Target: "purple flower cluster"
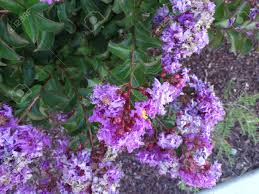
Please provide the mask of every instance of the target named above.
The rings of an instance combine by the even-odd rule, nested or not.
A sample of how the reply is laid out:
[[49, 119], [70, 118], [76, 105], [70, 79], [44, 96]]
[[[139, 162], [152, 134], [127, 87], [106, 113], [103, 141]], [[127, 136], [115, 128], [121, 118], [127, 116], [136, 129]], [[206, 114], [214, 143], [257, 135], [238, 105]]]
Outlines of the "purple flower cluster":
[[166, 113], [165, 109], [165, 105], [166, 105], [173, 102], [180, 94], [188, 81], [189, 81], [188, 70], [184, 69], [181, 73], [176, 74], [172, 79], [164, 82], [165, 83], [160, 83], [159, 80], [155, 79], [152, 88], [149, 88], [146, 90], [150, 97], [149, 105], [148, 114], [151, 118], [153, 118], [157, 115], [163, 115]]
[[155, 35], [159, 36], [163, 44], [162, 49], [163, 52], [161, 62], [165, 71], [170, 74], [177, 72], [181, 66], [180, 59], [185, 58], [190, 56], [194, 53], [199, 53], [209, 42], [207, 30], [210, 26], [213, 21], [213, 17], [215, 8], [215, 4], [207, 0], [170, 0], [172, 7], [172, 13], [170, 13], [169, 8], [165, 4], [162, 8], [158, 9], [156, 14], [153, 19], [153, 26]]
[[[157, 168], [161, 175], [169, 175], [173, 178], [179, 178], [189, 186], [204, 188], [208, 188], [215, 184], [220, 175], [220, 165], [216, 163], [211, 165], [208, 159], [212, 152], [213, 146], [211, 137], [211, 133], [216, 124], [223, 119], [225, 113], [221, 103], [209, 86], [200, 80], [194, 75], [189, 75], [188, 69], [183, 69], [172, 75], [164, 76], [162, 83], [156, 78], [151, 88], [143, 89], [139, 90], [148, 98], [144, 101], [134, 103], [134, 107], [129, 106], [131, 88], [121, 88], [109, 85], [99, 85], [94, 88], [92, 102], [95, 106], [93, 114], [90, 118], [90, 122], [97, 122], [101, 124], [98, 133], [98, 139], [110, 147], [119, 152], [126, 149], [130, 152], [138, 148], [141, 148], [136, 155], [137, 159], [141, 162]], [[158, 133], [154, 133], [151, 121], [167, 114], [170, 107], [173, 107], [176, 113], [175, 125], [174, 129], [164, 129]], [[194, 176], [195, 173], [202, 178], [206, 177], [206, 180], [190, 182], [192, 179], [187, 176]], [[97, 190], [103, 187], [99, 185]], [[153, 139], [150, 143], [150, 138]]]
[[146, 108], [145, 103], [136, 103], [134, 107], [135, 108], [131, 108], [129, 98], [127, 98], [127, 93], [123, 94], [121, 89], [115, 86], [109, 85], [99, 85], [94, 88], [92, 99], [92, 103], [96, 105], [93, 114], [90, 118], [90, 122], [96, 122], [100, 123], [100, 128], [97, 135], [99, 141], [104, 141], [106, 145], [118, 150], [122, 150], [125, 148], [130, 152], [139, 147], [143, 145], [142, 138], [146, 132], [152, 130], [151, 123], [148, 117]]
[[119, 181], [120, 183], [120, 179], [124, 176], [124, 173], [122, 172], [120, 164], [115, 164], [115, 160], [117, 156], [117, 151], [114, 150], [110, 148], [108, 148], [107, 152], [106, 152], [104, 157], [100, 163], [99, 162], [98, 168], [95, 172], [93, 176], [93, 180], [91, 189], [92, 193], [101, 194], [105, 193], [110, 194], [118, 194], [119, 192], [118, 190], [120, 186]]
[[60, 2], [62, 0], [40, 0], [40, 2], [51, 4], [55, 3], [56, 2]]
[[[208, 44], [208, 36], [207, 31], [213, 20], [215, 5], [208, 0], [170, 0], [172, 7], [171, 12], [167, 6], [160, 7], [153, 19], [154, 34], [161, 38], [163, 52], [161, 62], [164, 70], [159, 78], [155, 78], [151, 88], [133, 88], [130, 83], [120, 87], [108, 84], [98, 85], [94, 88], [91, 101], [94, 106], [93, 115], [88, 119], [91, 123], [95, 122], [99, 124], [97, 135], [100, 144], [92, 150], [86, 149], [81, 145], [76, 152], [72, 151], [69, 146], [69, 139], [61, 126], [46, 132], [35, 128], [30, 125], [18, 125], [12, 113], [12, 109], [6, 104], [0, 106], [0, 193], [72, 193], [76, 194], [95, 193], [117, 194], [120, 186], [119, 181], [124, 175], [120, 165], [115, 161], [118, 153], [125, 150], [130, 153], [137, 149], [136, 158], [142, 163], [157, 168], [160, 175], [167, 175], [173, 178], [178, 178], [187, 185], [197, 188], [209, 188], [215, 185], [221, 174], [221, 166], [218, 162], [210, 163], [209, 158], [213, 149], [212, 132], [216, 124], [222, 120], [225, 114], [222, 105], [210, 87], [195, 76], [189, 74], [189, 70], [181, 67], [181, 59], [190, 56], [194, 53], [199, 53], [204, 46]], [[132, 102], [131, 95], [133, 90], [137, 90], [146, 96], [146, 100], [138, 102]], [[70, 113], [60, 113], [54, 115], [55, 122], [60, 123], [65, 122], [70, 117]], [[165, 117], [171, 119], [170, 128], [163, 122]], [[40, 0], [46, 3], [51, 4], [61, 0]], [[172, 110], [176, 113], [172, 116]]]
[[0, 107], [0, 193], [6, 193], [14, 188], [18, 186], [18, 187], [23, 185], [32, 178], [32, 168], [30, 167], [37, 158], [42, 157], [44, 150], [49, 147], [50, 141], [48, 137], [33, 127], [29, 125], [17, 125], [16, 119], [13, 117], [12, 110], [8, 105], [5, 104]]
[[176, 178], [178, 175], [179, 165], [179, 161], [175, 154], [176, 153], [172, 150], [166, 149], [162, 149], [162, 148], [152, 143], [150, 147], [150, 145], [145, 149], [140, 150], [136, 155], [136, 157], [141, 163], [146, 164], [147, 164], [152, 167], [156, 167], [158, 170], [160, 175], [168, 175], [172, 178]]
[[[52, 129], [50, 134], [46, 134], [35, 128], [30, 125], [18, 125], [12, 113], [12, 108], [5, 104], [0, 107], [0, 193], [13, 193], [17, 194], [24, 193], [44, 193], [48, 194], [55, 193], [67, 193], [80, 194], [91, 193], [96, 190], [96, 185], [103, 185], [104, 189], [100, 192], [97, 191], [93, 193], [117, 193], [117, 188], [119, 188], [119, 181], [123, 174], [119, 166], [114, 164], [114, 160], [116, 156], [113, 150], [113, 158], [110, 153], [111, 151], [107, 151], [106, 156], [98, 162], [99, 169], [93, 169], [92, 155], [92, 151], [87, 149], [79, 149], [75, 154], [69, 147], [69, 139], [65, 134], [62, 128]], [[99, 177], [102, 172], [104, 174], [96, 181], [97, 176]]]
[[220, 101], [218, 97], [216, 97], [212, 89], [208, 85], [204, 83], [195, 76], [193, 75], [190, 82], [189, 86], [193, 89], [195, 94], [195, 98], [190, 102], [186, 106], [184, 103], [178, 112], [177, 123], [178, 128], [182, 134], [196, 133], [200, 133], [204, 135], [209, 137], [214, 127], [218, 122], [223, 120], [224, 116], [224, 110]]
[[[150, 144], [149, 141], [145, 142], [145, 147], [138, 152], [136, 156], [139, 161], [143, 163], [157, 168], [161, 174], [169, 174], [173, 178], [179, 177], [185, 184], [193, 187], [204, 188], [209, 188], [216, 184], [217, 181], [221, 174], [220, 165], [216, 161], [213, 165], [209, 163], [208, 158], [212, 153], [213, 145], [211, 137], [211, 133], [218, 122], [222, 120], [225, 114], [222, 105], [211, 89], [204, 83], [195, 76], [191, 75], [179, 98], [172, 104], [170, 100], [162, 105], [170, 104], [168, 106], [173, 106], [176, 112], [176, 119], [175, 128], [164, 132], [160, 132], [157, 138]], [[165, 88], [166, 95], [168, 92], [167, 88]], [[167, 110], [164, 106], [160, 109]], [[149, 148], [151, 144], [152, 149]], [[182, 100], [186, 98], [188, 100]]]

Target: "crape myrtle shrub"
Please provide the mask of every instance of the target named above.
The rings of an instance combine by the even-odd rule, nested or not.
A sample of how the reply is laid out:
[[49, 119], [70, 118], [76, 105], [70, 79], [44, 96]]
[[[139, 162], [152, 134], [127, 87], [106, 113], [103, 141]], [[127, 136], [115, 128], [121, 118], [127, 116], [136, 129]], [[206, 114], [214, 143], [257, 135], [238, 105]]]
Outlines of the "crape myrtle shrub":
[[176, 178], [184, 184], [196, 188], [208, 188], [213, 187], [221, 174], [220, 163], [208, 159], [213, 150], [212, 133], [215, 125], [223, 119], [224, 111], [219, 100], [208, 85], [200, 80], [181, 64], [182, 59], [189, 57], [194, 53], [199, 53], [211, 40], [212, 46], [218, 46], [223, 39], [227, 38], [231, 44], [231, 51], [246, 53], [252, 49], [254, 39], [258, 38], [256, 34], [258, 9], [255, 2], [241, 1], [230, 2], [201, 0], [166, 1], [122, 0], [87, 0], [75, 1], [0, 0], [1, 13], [0, 27], [0, 100], [2, 101], [0, 111], [0, 193], [119, 193], [119, 181], [123, 176], [120, 164], [115, 162], [117, 154], [123, 151], [134, 152], [136, 158], [142, 163], [157, 168], [159, 174]]

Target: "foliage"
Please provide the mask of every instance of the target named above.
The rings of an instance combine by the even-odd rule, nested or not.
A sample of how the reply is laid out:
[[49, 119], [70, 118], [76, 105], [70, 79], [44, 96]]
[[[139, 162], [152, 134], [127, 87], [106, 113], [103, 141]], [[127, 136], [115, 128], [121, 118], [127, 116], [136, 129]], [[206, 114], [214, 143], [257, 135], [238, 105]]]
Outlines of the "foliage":
[[[259, 120], [258, 116], [255, 111], [254, 107], [259, 99], [259, 94], [250, 94], [244, 93], [232, 102], [225, 104], [226, 115], [224, 121], [217, 125], [214, 138], [216, 143], [215, 147], [218, 151], [218, 156], [221, 157], [224, 155], [228, 157], [232, 161], [231, 157], [233, 154], [233, 150], [231, 145], [227, 141], [227, 139], [230, 135], [231, 131], [235, 126], [237, 124], [240, 126], [242, 135], [247, 135], [256, 145], [259, 141], [258, 130], [259, 124]], [[228, 87], [224, 94], [225, 98], [228, 99], [231, 94], [230, 89]]]
[[[114, 83], [123, 85], [130, 80], [134, 86], [145, 85], [156, 74], [160, 71], [159, 58], [146, 55], [149, 47], [160, 47], [160, 42], [150, 34], [150, 27], [151, 11], [155, 11], [158, 4], [140, 0], [128, 1], [121, 0], [111, 1], [92, 0], [86, 1], [65, 1], [64, 3], [49, 5], [41, 3], [35, 0], [23, 1], [10, 1], [0, 0], [0, 6], [8, 12], [1, 12], [0, 29], [0, 59], [1, 63], [0, 76], [0, 85], [1, 101], [7, 101], [16, 107], [16, 113], [23, 119], [27, 116], [33, 123], [47, 127], [51, 112], [73, 112], [68, 122], [64, 125], [72, 135], [76, 135], [89, 128], [85, 126], [83, 111], [90, 115], [92, 107], [89, 103], [89, 96], [93, 86], [97, 83], [108, 81]], [[130, 63], [131, 51], [134, 44], [137, 44], [134, 53], [136, 59], [134, 67]], [[140, 95], [135, 92], [136, 98]]]
[[[107, 145], [112, 147], [114, 143], [108, 144], [107, 129], [110, 133], [115, 132], [118, 146], [125, 145], [134, 148], [128, 149], [129, 153], [143, 144], [135, 138], [134, 134], [142, 138], [151, 124], [150, 119], [158, 114], [162, 114], [165, 105], [172, 102], [177, 97], [181, 95], [180, 104], [184, 114], [178, 109], [178, 118], [174, 115], [161, 118], [165, 124], [161, 128], [173, 134], [161, 133], [159, 139], [162, 149], [158, 147], [145, 154], [161, 155], [167, 159], [152, 161], [163, 170], [170, 171], [173, 178], [174, 169], [172, 161], [179, 157], [193, 166], [191, 173], [186, 165], [178, 171], [184, 181], [191, 186], [205, 188], [214, 186], [221, 174], [220, 163], [209, 164], [205, 161], [212, 152], [211, 136], [205, 137], [199, 133], [210, 134], [217, 122], [223, 118], [224, 111], [219, 100], [208, 86], [192, 74], [189, 78], [188, 70], [184, 69], [170, 76], [161, 71], [161, 41], [152, 35], [151, 19], [159, 6], [170, 3], [165, 0], [154, 1], [140, 0], [75, 0], [55, 1], [51, 4], [41, 3], [37, 0], [0, 0], [0, 67], [0, 100], [12, 105], [18, 118], [16, 124], [29, 123], [46, 128], [56, 129], [53, 117], [58, 117], [62, 124], [72, 138], [72, 147], [81, 149], [82, 145], [94, 146], [97, 123], [91, 125], [88, 121], [109, 124], [103, 128], [103, 142], [98, 145], [100, 149], [92, 149], [91, 156], [92, 160], [102, 158]], [[254, 30], [254, 22], [246, 22], [247, 18], [248, 3], [234, 3], [227, 5], [221, 1], [217, 1], [216, 19], [214, 25], [212, 40], [212, 45], [215, 45], [215, 40], [221, 40], [225, 32], [229, 35], [233, 52], [240, 50], [244, 53], [248, 52], [252, 47], [251, 41], [235, 31], [236, 25], [240, 25], [239, 30]], [[249, 129], [249, 136], [255, 130], [254, 125], [246, 120], [248, 116], [246, 112], [236, 115], [241, 125]], [[202, 48], [208, 43], [207, 30], [211, 23], [204, 30], [200, 23], [195, 4], [194, 9], [195, 13], [189, 14], [199, 21], [196, 26], [205, 38]], [[182, 16], [185, 21], [182, 25], [183, 30], [188, 25], [192, 28], [188, 18], [189, 13], [178, 13], [174, 15]], [[228, 14], [233, 11], [237, 24], [225, 25], [223, 19], [229, 21]], [[175, 159], [169, 151], [177, 148], [182, 142], [194, 145], [177, 149]], [[93, 87], [101, 82], [101, 89], [91, 98]], [[178, 122], [177, 126], [183, 138], [177, 135], [172, 122]], [[117, 97], [121, 103], [116, 102], [114, 107], [108, 101]], [[186, 42], [187, 47], [195, 39], [199, 42], [199, 36]], [[153, 85], [153, 89], [149, 88], [154, 78], [158, 78]], [[156, 146], [153, 141], [143, 146]], [[179, 145], [171, 145], [173, 141], [179, 140]], [[141, 158], [141, 152], [139, 157], [144, 164], [147, 157]], [[161, 125], [159, 119], [154, 121], [155, 125]], [[145, 104], [150, 108], [150, 112], [146, 112]], [[110, 115], [106, 117], [104, 113], [105, 108]], [[2, 116], [3, 124], [9, 120]], [[171, 19], [180, 23], [181, 18]], [[188, 152], [194, 155], [190, 161]], [[212, 3], [211, 14], [211, 19], [214, 7]], [[185, 107], [187, 103], [196, 101], [190, 105]], [[157, 140], [157, 132], [152, 136]], [[185, 134], [189, 127], [193, 129]], [[119, 88], [114, 90], [112, 84]], [[200, 179], [192, 179], [198, 175]], [[206, 166], [205, 171], [199, 170]], [[106, 99], [110, 94], [112, 99]], [[134, 142], [140, 143], [135, 147]], [[203, 4], [199, 6], [205, 10]], [[196, 49], [195, 44], [190, 46]], [[243, 103], [244, 99], [236, 104]], [[158, 80], [162, 79], [162, 85]], [[160, 95], [165, 97], [161, 100]], [[69, 118], [63, 119], [64, 115]], [[99, 125], [99, 132], [102, 130]], [[104, 97], [100, 95], [106, 93]], [[158, 110], [152, 109], [158, 107]]]
[[[250, 52], [253, 48], [253, 46], [258, 49], [258, 45], [257, 43], [259, 38], [258, 27], [258, 8], [255, 1], [238, 0], [232, 1], [216, 0], [216, 9], [214, 25], [210, 32], [210, 37], [211, 41], [210, 43], [212, 47], [219, 47], [226, 38], [231, 45], [231, 49], [230, 47], [231, 52], [238, 53], [246, 54]], [[252, 18], [251, 11], [253, 7], [257, 12], [254, 19]]]
[[[16, 108], [18, 116], [25, 112], [34, 123], [47, 125], [50, 112], [67, 112], [72, 109], [74, 113], [66, 125], [72, 134], [76, 134], [82, 131], [85, 127], [83, 123], [84, 118], [82, 113], [85, 108], [89, 114], [92, 108], [89, 104], [89, 92], [96, 83], [107, 81], [123, 85], [130, 79], [134, 86], [145, 85], [160, 71], [159, 57], [150, 55], [149, 48], [160, 48], [159, 40], [151, 36], [151, 30], [150, 21], [156, 9], [166, 1], [154, 2], [139, 0], [129, 1], [121, 0], [109, 1], [99, 0], [79, 1], [73, 0], [58, 4], [49, 5], [40, 3], [36, 0], [18, 1], [0, 0], [0, 7], [7, 12], [1, 12], [0, 27], [0, 86], [1, 100], [11, 102]], [[219, 0], [217, 4], [215, 27], [217, 46], [226, 31], [229, 36], [232, 44], [232, 49], [235, 53], [240, 47], [237, 45], [243, 45], [241, 51], [249, 51], [251, 47], [251, 41], [235, 31], [231, 28], [225, 28], [224, 23], [233, 12], [237, 19], [234, 26], [241, 25], [242, 29], [253, 26], [248, 20], [248, 13], [250, 5], [246, 2], [238, 1], [234, 3], [227, 4]], [[134, 53], [136, 59], [134, 67], [130, 63], [130, 53], [134, 44], [137, 44]], [[216, 45], [213, 37], [211, 45]], [[137, 98], [139, 98], [139, 94], [135, 93]]]

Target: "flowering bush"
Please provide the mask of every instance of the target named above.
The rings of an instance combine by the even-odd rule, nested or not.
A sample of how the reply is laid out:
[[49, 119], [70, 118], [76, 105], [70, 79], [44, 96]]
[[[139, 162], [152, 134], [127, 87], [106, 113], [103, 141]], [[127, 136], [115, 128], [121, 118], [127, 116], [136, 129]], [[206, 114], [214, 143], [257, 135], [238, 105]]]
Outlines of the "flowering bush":
[[[1, 13], [0, 26], [0, 100], [4, 102], [0, 107], [0, 193], [119, 193], [120, 180], [124, 174], [120, 165], [116, 158], [123, 151], [134, 154], [135, 158], [142, 163], [156, 168], [159, 174], [169, 176], [195, 188], [210, 188], [215, 185], [221, 174], [221, 165], [217, 162], [209, 159], [213, 149], [212, 134], [217, 123], [223, 120], [225, 114], [220, 101], [209, 86], [194, 75], [181, 64], [183, 59], [201, 51], [209, 42], [209, 28], [213, 25], [212, 30], [221, 31], [224, 26], [219, 15], [225, 3], [217, 0], [216, 5], [208, 0], [193, 0], [152, 2], [141, 0], [124, 1], [118, 0], [87, 1], [37, 0], [20, 1], [0, 0]], [[249, 21], [235, 24], [235, 19], [228, 19], [228, 28], [235, 26], [235, 30], [245, 29], [244, 25], [254, 26], [258, 11], [252, 7]], [[233, 32], [229, 31], [232, 48], [238, 43]], [[242, 37], [246, 45], [250, 39]], [[232, 3], [231, 6], [238, 7], [240, 3]], [[242, 17], [238, 10], [235, 16]], [[15, 114], [10, 106], [14, 106]], [[248, 32], [255, 32], [254, 28]]]

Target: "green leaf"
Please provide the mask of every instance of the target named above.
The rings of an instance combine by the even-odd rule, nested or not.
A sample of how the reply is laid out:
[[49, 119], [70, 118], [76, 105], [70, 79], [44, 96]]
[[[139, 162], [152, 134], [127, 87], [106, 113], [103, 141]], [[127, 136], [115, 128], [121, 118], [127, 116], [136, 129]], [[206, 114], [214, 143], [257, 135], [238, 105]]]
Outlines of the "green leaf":
[[82, 7], [86, 14], [90, 15], [88, 16], [95, 14], [93, 13], [98, 12], [100, 13], [100, 9], [99, 8], [96, 4], [95, 2], [97, 1], [93, 0], [86, 0], [88, 1], [84, 0], [81, 0], [81, 3]]
[[122, 12], [122, 9], [121, 9], [119, 1], [121, 0], [114, 0], [113, 8], [112, 9], [114, 13], [118, 14]]
[[65, 30], [69, 32], [70, 33], [74, 33], [76, 29], [75, 25], [73, 23], [68, 17], [66, 10], [66, 8], [65, 4], [61, 4], [57, 6], [57, 12], [59, 20], [65, 24]]
[[108, 49], [112, 54], [122, 59], [123, 60], [128, 59], [130, 56], [131, 50], [127, 47], [121, 44], [117, 44], [115, 43], [109, 42]]
[[55, 36], [54, 33], [44, 31], [40, 33], [39, 41], [37, 49], [36, 48], [35, 52], [38, 51], [48, 50], [51, 49], [54, 43]]
[[35, 43], [37, 39], [38, 35], [39, 32], [36, 24], [34, 19], [34, 15], [30, 16], [32, 17], [26, 17], [22, 24], [24, 30], [33, 43]]
[[231, 52], [235, 53], [236, 55], [237, 53], [237, 52], [240, 48], [240, 46], [242, 42], [240, 38], [240, 37], [239, 33], [232, 30], [230, 31], [228, 31], [228, 35], [231, 45], [231, 49], [230, 47]]
[[239, 27], [242, 29], [244, 29], [248, 31], [256, 30], [257, 29], [256, 25], [259, 23], [255, 21], [254, 22], [250, 22], [248, 21], [244, 23], [244, 24]]
[[219, 48], [217, 47], [221, 46], [222, 43], [224, 39], [224, 33], [222, 31], [218, 30], [216, 31], [209, 31], [209, 40], [210, 40], [209, 42], [210, 46], [214, 48]]
[[78, 105], [75, 112], [68, 120], [63, 126], [70, 132], [76, 132], [74, 131], [78, 130], [83, 127], [85, 123], [84, 116], [84, 112], [82, 106]]
[[229, 24], [229, 19], [224, 19], [220, 21], [215, 23], [215, 26], [218, 27], [222, 28], [226, 28], [230, 27]]
[[26, 84], [27, 86], [31, 86], [34, 80], [35, 76], [35, 68], [33, 60], [29, 58], [28, 61], [27, 59], [23, 65], [22, 70], [23, 72], [24, 84]]
[[103, 2], [107, 4], [111, 3], [113, 0], [100, 0]]
[[251, 40], [246, 38], [243, 38], [243, 41], [241, 49], [241, 53], [243, 54], [247, 54], [252, 50], [253, 46], [253, 44]]
[[224, 2], [221, 2], [217, 5], [214, 16], [216, 21], [219, 21], [225, 18], [225, 6]]
[[30, 8], [29, 6], [29, 10], [28, 8], [29, 12], [35, 13], [39, 13], [43, 11], [48, 9], [49, 7], [50, 6], [46, 3], [35, 3], [37, 4], [33, 4]]
[[41, 30], [49, 32], [57, 32], [61, 31], [64, 27], [64, 23], [60, 23], [50, 20], [39, 14], [34, 14], [35, 19], [36, 23], [36, 24], [39, 28]]
[[23, 47], [29, 44], [29, 42], [25, 39], [18, 35], [14, 30], [8, 23], [7, 25], [7, 32], [9, 36], [9, 38], [13, 46], [19, 48], [19, 47]]
[[24, 8], [18, 3], [13, 0], [0, 0], [0, 7], [4, 9], [8, 10], [16, 14], [18, 14], [18, 15], [24, 11]]
[[130, 74], [130, 62], [128, 59], [124, 64], [116, 66], [112, 71], [113, 72], [111, 72], [113, 76], [114, 76], [119, 80], [123, 80], [127, 79]]
[[[25, 8], [28, 8], [34, 5], [35, 4], [36, 4], [40, 1], [36, 0], [25, 0], [24, 2], [23, 0], [23, 4], [27, 7]], [[47, 3], [47, 5], [48, 5], [48, 4]]]
[[152, 37], [150, 30], [150, 27], [140, 22], [139, 21], [136, 25], [136, 35], [137, 45], [139, 45], [139, 47], [146, 49], [152, 47], [161, 47], [161, 42], [156, 38]]
[[69, 99], [64, 96], [64, 95], [57, 93], [57, 91], [43, 91], [41, 95], [44, 102], [45, 103], [50, 107], [55, 108], [62, 108], [68, 104], [69, 103]]
[[16, 52], [3, 41], [0, 38], [0, 58], [2, 58], [10, 60], [20, 60], [21, 58]]

